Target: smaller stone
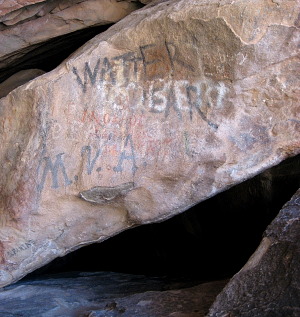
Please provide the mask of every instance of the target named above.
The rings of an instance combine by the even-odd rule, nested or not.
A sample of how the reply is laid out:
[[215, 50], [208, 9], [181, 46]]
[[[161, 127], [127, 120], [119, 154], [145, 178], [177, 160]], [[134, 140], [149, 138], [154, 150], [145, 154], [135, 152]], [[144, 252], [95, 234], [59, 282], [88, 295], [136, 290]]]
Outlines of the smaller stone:
[[38, 14], [41, 9], [43, 8], [43, 4], [38, 4], [23, 8], [22, 8], [18, 10], [14, 11], [7, 15], [3, 17], [1, 22], [7, 26], [9, 26], [17, 24], [23, 21], [31, 18]]
[[300, 198], [300, 188], [289, 202], [285, 205], [273, 222], [268, 226], [261, 244], [240, 272], [235, 275], [224, 289], [218, 296], [211, 309], [207, 317], [229, 317], [233, 316], [246, 317], [269, 316], [279, 317], [284, 316], [299, 316], [300, 290], [300, 207], [297, 202]]
[[11, 91], [20, 86], [39, 76], [44, 74], [45, 73], [43, 70], [37, 69], [26, 69], [28, 70], [23, 70], [16, 73], [0, 84], [0, 98], [2, 98], [9, 94]]
[[4, 0], [0, 1], [0, 16], [2, 16], [26, 6], [32, 5], [36, 3], [44, 2], [46, 0], [20, 0], [16, 1], [8, 0]]
[[81, 198], [86, 201], [94, 203], [101, 203], [113, 200], [114, 199], [124, 195], [135, 187], [133, 182], [128, 182], [114, 187], [110, 187], [100, 186], [94, 187], [88, 190], [83, 191], [79, 193], [80, 198]]

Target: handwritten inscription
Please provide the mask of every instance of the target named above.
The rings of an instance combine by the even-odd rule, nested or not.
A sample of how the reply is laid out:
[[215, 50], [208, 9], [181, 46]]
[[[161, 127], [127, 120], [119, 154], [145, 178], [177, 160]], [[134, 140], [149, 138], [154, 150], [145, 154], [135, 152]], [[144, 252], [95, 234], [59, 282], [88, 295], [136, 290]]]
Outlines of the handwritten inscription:
[[[121, 153], [119, 158], [117, 166], [112, 169], [116, 172], [122, 172], [123, 170], [123, 163], [128, 160], [132, 162], [132, 167], [131, 169], [133, 174], [136, 172], [137, 168], [135, 156], [134, 144], [133, 143], [132, 137], [133, 136], [129, 135], [126, 137], [124, 149]], [[127, 153], [127, 150], [126, 150], [129, 145], [129, 153]]]
[[34, 241], [30, 240], [26, 242], [25, 242], [14, 248], [8, 251], [7, 250], [7, 254], [9, 257], [13, 257], [19, 254], [19, 253], [29, 249], [30, 248], [34, 245]]
[[[41, 161], [38, 169], [39, 179], [37, 190], [41, 192], [44, 188], [47, 179], [51, 178], [51, 188], [56, 189], [62, 186], [66, 187], [74, 183], [67, 170], [64, 158], [64, 153], [59, 153], [53, 158], [49, 156], [44, 156]], [[133, 176], [138, 169], [136, 159], [135, 149], [131, 133], [125, 137], [123, 146], [120, 150], [118, 156], [117, 165], [112, 168], [112, 171], [118, 173], [123, 172], [125, 163], [127, 166], [131, 164], [131, 171]], [[101, 158], [101, 154], [105, 151], [101, 147], [94, 149], [88, 145], [82, 147], [80, 152], [81, 158], [84, 162], [85, 170], [87, 175], [91, 175], [96, 167], [97, 173], [102, 170], [101, 166], [96, 165]], [[78, 179], [77, 175], [74, 176], [74, 182]]]
[[182, 121], [184, 113], [187, 113], [190, 121], [193, 121], [194, 116], [197, 115], [216, 131], [218, 125], [210, 121], [206, 114], [208, 108], [220, 109], [222, 105], [223, 99], [226, 92], [226, 86], [222, 83], [213, 86], [209, 86], [206, 81], [199, 81], [193, 84], [192, 84], [184, 80], [182, 81], [170, 82], [157, 81], [151, 85], [149, 90], [146, 94], [144, 93], [149, 111], [153, 113], [163, 114], [164, 118], [168, 117], [171, 111], [177, 114], [177, 117]]
[[[107, 102], [113, 107], [121, 107], [125, 104], [130, 104], [133, 111], [148, 111], [153, 114], [162, 114], [166, 120], [172, 112], [182, 121], [186, 112], [191, 122], [196, 114], [214, 130], [218, 128], [217, 124], [209, 119], [206, 113], [207, 107], [218, 109], [222, 106], [227, 89], [223, 82], [214, 82], [208, 79], [199, 80], [199, 76], [194, 76], [198, 68], [187, 60], [180, 52], [178, 46], [173, 43], [165, 42], [163, 43], [151, 44], [140, 46], [138, 52], [129, 52], [120, 56], [99, 58], [92, 67], [89, 62], [85, 62], [84, 69], [72, 68], [76, 81], [85, 95], [89, 87], [94, 87], [98, 90], [99, 100], [99, 107], [102, 108]], [[193, 75], [196, 80], [186, 80], [174, 79], [174, 75], [181, 72]], [[96, 116], [92, 112], [91, 116]], [[111, 90], [113, 86], [115, 90]]]
[[[57, 119], [51, 121], [50, 136], [49, 140], [57, 140], [64, 132], [68, 140], [79, 142], [83, 137], [88, 140], [87, 144], [80, 147], [77, 158], [62, 151], [50, 154], [43, 153], [38, 170], [38, 188], [40, 192], [47, 186], [56, 189], [76, 184], [83, 175], [104, 177], [102, 173], [107, 171], [112, 177], [134, 176], [138, 168], [147, 166], [148, 160], [161, 159], [165, 161], [167, 157], [176, 157], [180, 142], [184, 144], [182, 153], [191, 157], [198, 154], [191, 149], [190, 139], [184, 134], [181, 141], [173, 137], [172, 127], [174, 119], [181, 124], [181, 131], [190, 121], [198, 125], [202, 122], [208, 126], [208, 130], [214, 133], [218, 130], [218, 124], [215, 120], [215, 111], [221, 110], [228, 89], [224, 83], [205, 78], [199, 69], [198, 60], [190, 56], [197, 56], [197, 52], [190, 46], [183, 55], [176, 44], [167, 41], [159, 43], [152, 43], [141, 46], [136, 50], [112, 57], [101, 57], [94, 61], [85, 61], [81, 67], [72, 67], [72, 73], [79, 90], [75, 93], [89, 98], [83, 98], [83, 104], [79, 106], [71, 104], [65, 109], [73, 123], [66, 126]], [[79, 161], [78, 172], [74, 171], [74, 163]], [[159, 116], [161, 120], [152, 120], [150, 116]], [[153, 122], [157, 122], [160, 126], [152, 129]], [[70, 161], [73, 166], [69, 168]], [[161, 126], [164, 121], [166, 126]]]
[[68, 178], [63, 160], [63, 157], [64, 153], [60, 153], [56, 155], [56, 157], [54, 163], [50, 157], [45, 157], [43, 158], [44, 162], [44, 167], [41, 180], [38, 186], [38, 190], [40, 191], [43, 189], [48, 173], [50, 173], [52, 178], [52, 188], [58, 188], [59, 186], [58, 179], [58, 175], [59, 171], [62, 173], [65, 183], [66, 186], [72, 184], [72, 181]]
[[98, 83], [105, 82], [116, 86], [118, 78], [118, 84], [126, 86], [133, 81], [138, 81], [139, 73], [144, 76], [144, 79], [152, 79], [164, 78], [167, 70], [171, 74], [177, 69], [183, 68], [191, 72], [195, 72], [195, 66], [188, 63], [180, 53], [178, 47], [174, 43], [169, 42], [150, 44], [140, 46], [138, 52], [130, 52], [117, 56], [109, 58], [110, 57], [99, 58], [93, 66], [86, 62], [85, 61], [83, 73], [77, 67], [73, 67], [72, 70], [76, 78], [78, 84], [85, 94], [89, 85], [93, 86]]
[[[81, 155], [82, 157], [87, 156], [86, 164], [87, 174], [90, 175], [91, 175], [94, 168], [95, 164], [101, 153], [101, 149], [97, 149], [95, 154], [94, 158], [90, 157], [92, 156], [92, 150], [91, 146], [84, 146], [83, 148], [82, 146]], [[99, 171], [101, 170], [101, 167], [100, 167], [96, 169]]]
[[[183, 123], [187, 120], [191, 122], [195, 121], [199, 118], [205, 122], [209, 127], [215, 131], [218, 129], [218, 124], [209, 118], [209, 113], [213, 111], [217, 111], [223, 107], [223, 102], [228, 89], [223, 82], [216, 83], [206, 80], [201, 80], [191, 83], [187, 80], [167, 81], [161, 79], [150, 82], [147, 88], [133, 84], [130, 85], [126, 88], [119, 87], [116, 94], [105, 95], [105, 87], [100, 93], [99, 104], [89, 108], [84, 109], [80, 119], [81, 122], [94, 122], [103, 127], [109, 124], [128, 124], [132, 125], [138, 122], [137, 118], [141, 116], [146, 112], [150, 114], [159, 116], [164, 120], [168, 119], [171, 115], [177, 117], [179, 122]], [[116, 111], [119, 116], [113, 116], [108, 112], [103, 113], [103, 109], [110, 109], [110, 112]], [[130, 116], [126, 116], [125, 111], [130, 112]]]

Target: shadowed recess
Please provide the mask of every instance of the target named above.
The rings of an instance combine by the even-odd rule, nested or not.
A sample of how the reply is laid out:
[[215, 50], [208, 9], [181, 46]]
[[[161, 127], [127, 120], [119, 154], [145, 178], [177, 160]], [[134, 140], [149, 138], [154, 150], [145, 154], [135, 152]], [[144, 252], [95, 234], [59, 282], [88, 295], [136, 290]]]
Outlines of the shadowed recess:
[[112, 24], [91, 27], [57, 37], [43, 43], [29, 47], [27, 52], [22, 57], [15, 61], [8, 67], [0, 68], [0, 83], [19, 71], [27, 69], [40, 69], [46, 72], [53, 70], [56, 67], [71, 54], [95, 36], [107, 30]]
[[300, 154], [298, 156], [291, 158], [253, 178], [231, 188], [164, 222], [140, 226], [126, 231], [99, 244], [93, 244], [78, 250], [54, 261], [42, 268], [29, 275], [28, 278], [42, 274], [76, 271], [110, 271], [139, 274], [195, 277], [200, 280], [209, 280], [225, 278], [233, 275], [244, 265], [261, 241], [263, 232], [282, 207], [291, 197], [300, 186]]

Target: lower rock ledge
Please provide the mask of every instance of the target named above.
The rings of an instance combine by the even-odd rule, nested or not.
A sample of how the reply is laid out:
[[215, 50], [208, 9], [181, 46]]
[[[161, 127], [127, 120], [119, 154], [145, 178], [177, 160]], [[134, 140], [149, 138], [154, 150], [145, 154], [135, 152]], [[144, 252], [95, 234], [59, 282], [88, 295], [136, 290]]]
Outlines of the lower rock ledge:
[[205, 315], [216, 296], [229, 280], [216, 281], [205, 283], [194, 286], [195, 282], [168, 280], [161, 278], [151, 278], [139, 275], [132, 275], [119, 273], [99, 272], [97, 273], [68, 273], [41, 278], [34, 280], [24, 280], [6, 288], [0, 291], [0, 317], [20, 316], [67, 317], [98, 317], [102, 316], [109, 317], [147, 317], [151, 316], [178, 317], [200, 317]]

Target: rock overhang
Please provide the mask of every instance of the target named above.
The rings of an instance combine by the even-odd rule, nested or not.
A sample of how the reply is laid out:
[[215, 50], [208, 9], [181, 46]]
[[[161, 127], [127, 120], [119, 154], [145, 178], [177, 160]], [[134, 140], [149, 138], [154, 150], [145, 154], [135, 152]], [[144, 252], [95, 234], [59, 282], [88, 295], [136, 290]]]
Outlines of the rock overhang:
[[[0, 101], [1, 113], [1, 194], [2, 285], [8, 284], [37, 267], [82, 245], [100, 241], [132, 226], [166, 219], [215, 194], [258, 173], [290, 156], [300, 153], [299, 81], [294, 70], [298, 67], [297, 48], [298, 30], [295, 26], [295, 9], [282, 4], [283, 8], [270, 4], [272, 20], [266, 19], [262, 13], [248, 9], [245, 1], [235, 4], [215, 2], [208, 4], [204, 1], [202, 6], [193, 6], [194, 1], [167, 1], [135, 12], [102, 34], [90, 41], [53, 71], [15, 90]], [[244, 20], [237, 13], [238, 21], [232, 20], [232, 12], [246, 11], [247, 30], [240, 27]], [[266, 47], [274, 48], [269, 59], [266, 55]], [[259, 35], [256, 26], [257, 20], [263, 23]], [[93, 201], [82, 199], [82, 193], [90, 197], [92, 192]]]

